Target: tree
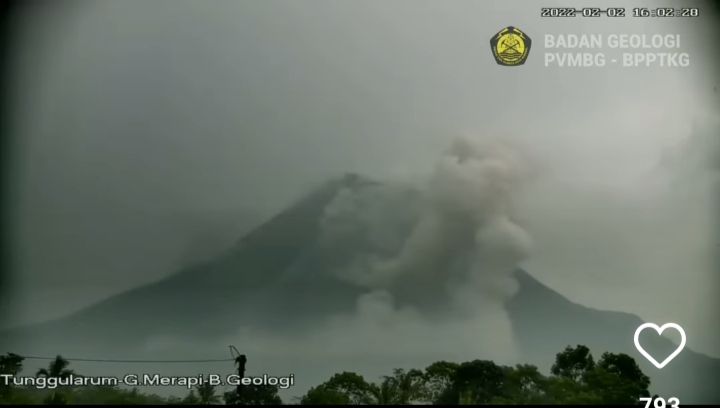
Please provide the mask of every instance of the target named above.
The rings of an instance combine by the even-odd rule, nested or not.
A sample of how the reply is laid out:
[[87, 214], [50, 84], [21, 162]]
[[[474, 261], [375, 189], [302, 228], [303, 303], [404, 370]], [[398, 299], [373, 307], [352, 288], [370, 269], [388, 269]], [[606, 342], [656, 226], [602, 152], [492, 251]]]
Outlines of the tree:
[[47, 405], [66, 405], [68, 401], [66, 396], [62, 393], [56, 392], [51, 392], [43, 401], [43, 403]]
[[248, 385], [243, 387], [241, 396], [240, 397], [236, 391], [231, 391], [224, 394], [225, 403], [229, 405], [278, 405], [282, 404], [282, 401], [278, 394], [278, 387], [269, 385]]
[[345, 405], [350, 404], [350, 398], [342, 392], [334, 389], [329, 388], [324, 384], [311, 388], [300, 400], [300, 404], [305, 405]]
[[574, 348], [568, 346], [561, 352], [556, 355], [556, 361], [551, 370], [551, 374], [577, 382], [582, 382], [584, 375], [594, 369], [595, 365], [594, 361], [589, 349], [583, 345], [579, 345]]
[[371, 390], [371, 386], [362, 376], [352, 372], [344, 372], [339, 374], [336, 374], [320, 386], [322, 390], [316, 392], [314, 396], [317, 397], [321, 395], [337, 399], [346, 399], [347, 403], [355, 405], [372, 403], [373, 395]]
[[579, 344], [576, 348], [567, 347], [564, 351], [557, 355], [556, 361], [551, 370], [556, 377], [550, 378], [547, 389], [550, 402], [555, 403], [628, 404], [636, 403], [640, 397], [649, 396], [648, 388], [651, 380], [644, 375], [633, 358], [625, 354], [604, 353], [596, 365], [588, 348]]
[[59, 355], [49, 364], [48, 368], [43, 368], [39, 370], [36, 375], [38, 377], [54, 378], [61, 379], [65, 379], [69, 377], [75, 373], [71, 370], [67, 369], [70, 363]]
[[640, 397], [650, 397], [649, 391], [650, 379], [642, 371], [633, 358], [625, 354], [606, 353], [601, 356], [596, 368], [592, 373], [588, 375], [588, 382], [591, 388], [596, 390], [603, 403], [614, 404], [629, 404], [637, 402]]
[[195, 393], [194, 390], [190, 390], [190, 391], [187, 396], [183, 399], [182, 398], [181, 404], [188, 405], [197, 405], [201, 402], [200, 401], [198, 397]]
[[539, 372], [536, 366], [524, 364], [520, 364], [513, 367], [503, 367], [504, 377], [502, 396], [494, 399], [492, 403], [518, 403], [537, 404], [544, 403], [547, 398], [547, 389], [548, 379]]
[[183, 399], [176, 397], [166, 398], [156, 395], [140, 393], [137, 388], [127, 389], [120, 388], [116, 386], [92, 386], [88, 387], [79, 387], [73, 390], [70, 403], [73, 405], [98, 404], [119, 405], [145, 405], [149, 404], [154, 405], [167, 404], [178, 405], [184, 403]]
[[424, 386], [422, 391], [425, 402], [434, 403], [438, 403], [441, 396], [451, 385], [456, 372], [459, 366], [457, 363], [444, 361], [439, 361], [432, 364], [426, 368], [423, 374], [423, 378]]
[[[0, 374], [7, 374], [15, 376], [22, 370], [22, 362], [24, 358], [16, 354], [12, 353], [8, 353], [5, 355], [0, 357]], [[8, 400], [12, 391], [11, 385], [5, 386], [4, 382], [0, 382], [0, 401]]]
[[393, 389], [393, 385], [388, 381], [382, 381], [379, 385], [373, 383], [369, 384], [370, 386], [368, 390], [369, 398], [369, 404], [376, 405], [394, 405], [395, 393]]
[[347, 372], [336, 374], [324, 383], [310, 389], [300, 400], [300, 404], [325, 405], [330, 404], [337, 405], [350, 404], [354, 405], [367, 404], [377, 404], [381, 405], [396, 404], [408, 404], [422, 400], [423, 394], [424, 381], [422, 371], [414, 369], [407, 371], [403, 369], [395, 369], [392, 376], [384, 376], [382, 383], [376, 384], [367, 382], [363, 377], [355, 373]]
[[[39, 369], [36, 375], [38, 377], [61, 379], [65, 379], [75, 374], [72, 370], [66, 369], [69, 365], [69, 361], [64, 359], [59, 355], [49, 364], [48, 368]], [[62, 393], [56, 390], [54, 390], [44, 401], [45, 404], [54, 405], [62, 405], [67, 403], [67, 397]]]
[[214, 404], [220, 402], [220, 397], [215, 394], [215, 387], [208, 382], [205, 382], [197, 387], [197, 391], [199, 402], [200, 404], [207, 405]]
[[381, 404], [395, 405], [428, 402], [445, 405], [467, 404], [635, 404], [640, 397], [648, 396], [649, 379], [630, 356], [623, 354], [604, 353], [596, 365], [588, 347], [581, 345], [574, 347], [567, 347], [558, 354], [550, 376], [543, 375], [535, 365], [519, 364], [513, 367], [499, 366], [492, 361], [476, 360], [459, 364], [443, 361], [433, 363], [423, 371], [396, 369], [391, 376], [385, 376], [379, 384], [369, 383], [362, 376], [352, 372], [345, 372], [332, 376], [328, 381], [310, 389], [300, 400], [301, 404], [326, 404], [341, 405]]
[[492, 361], [482, 360], [475, 360], [460, 364], [455, 373], [452, 384], [441, 395], [437, 402], [444, 404], [473, 403], [471, 404], [488, 403], [497, 398], [502, 397], [502, 391], [504, 383], [504, 371]]
[[21, 371], [22, 367], [23, 357], [13, 353], [7, 353], [6, 355], [0, 356], [0, 374], [4, 374], [17, 375]]
[[400, 369], [395, 369], [392, 376], [384, 376], [380, 385], [370, 384], [369, 388], [370, 394], [373, 398], [372, 404], [399, 404], [406, 405], [411, 403], [421, 401], [423, 394], [423, 384], [424, 386], [423, 373], [419, 370], [414, 369], [407, 371]]
[[602, 402], [598, 396], [597, 391], [586, 385], [578, 382], [569, 378], [556, 376], [552, 376], [547, 379], [545, 390], [545, 399], [547, 403], [556, 404], [601, 404]]

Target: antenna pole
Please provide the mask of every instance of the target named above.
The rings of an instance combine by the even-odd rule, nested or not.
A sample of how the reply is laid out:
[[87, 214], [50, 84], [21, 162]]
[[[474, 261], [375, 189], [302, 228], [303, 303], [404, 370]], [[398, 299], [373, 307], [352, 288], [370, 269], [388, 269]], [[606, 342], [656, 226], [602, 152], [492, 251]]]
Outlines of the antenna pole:
[[238, 385], [236, 391], [238, 399], [238, 403], [240, 403], [242, 394], [242, 380], [245, 374], [245, 367], [247, 360], [246, 356], [238, 351], [236, 347], [231, 345], [230, 347], [231, 355], [237, 365], [238, 375]]

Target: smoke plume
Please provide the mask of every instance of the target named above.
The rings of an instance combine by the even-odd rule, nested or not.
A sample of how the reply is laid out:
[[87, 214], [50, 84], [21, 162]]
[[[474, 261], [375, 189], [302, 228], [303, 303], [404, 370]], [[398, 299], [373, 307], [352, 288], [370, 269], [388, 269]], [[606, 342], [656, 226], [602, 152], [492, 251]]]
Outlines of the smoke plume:
[[[249, 351], [267, 364], [293, 364], [307, 368], [299, 387], [320, 381], [343, 369], [361, 372], [371, 378], [385, 374], [395, 367], [419, 367], [439, 360], [464, 361], [483, 357], [506, 365], [518, 362], [511, 325], [503, 304], [517, 289], [512, 272], [528, 254], [531, 240], [525, 230], [514, 221], [511, 203], [513, 195], [528, 177], [524, 159], [507, 146], [458, 138], [440, 157], [426, 180], [413, 184], [399, 182], [365, 183], [342, 189], [326, 207], [321, 223], [321, 246], [333, 255], [331, 276], [366, 289], [356, 300], [355, 311], [331, 315], [321, 326], [290, 339], [249, 327], [236, 334], [247, 345], [258, 345]], [[331, 369], [315, 362], [333, 360]]]
[[[438, 160], [428, 181], [419, 186], [417, 195], [401, 194], [407, 187], [370, 186], [361, 190], [343, 190], [327, 208], [323, 225], [327, 241], [338, 243], [338, 230], [345, 228], [345, 235], [356, 236], [360, 234], [386, 238], [384, 244], [376, 245], [336, 272], [341, 279], [371, 289], [386, 289], [391, 295], [405, 297], [418, 302], [440, 290], [450, 294], [453, 300], [459, 300], [461, 288], [469, 288], [473, 296], [500, 302], [514, 293], [515, 283], [510, 274], [527, 255], [530, 247], [530, 236], [513, 220], [511, 202], [513, 194], [526, 178], [527, 170], [515, 151], [506, 146], [458, 138]], [[394, 208], [385, 208], [384, 219], [379, 218], [378, 209], [383, 206]], [[404, 237], [387, 231], [394, 230], [406, 231]], [[393, 197], [394, 192], [393, 204], [382, 203]], [[352, 224], [358, 228], [348, 230]], [[403, 202], [398, 196], [407, 198]]]

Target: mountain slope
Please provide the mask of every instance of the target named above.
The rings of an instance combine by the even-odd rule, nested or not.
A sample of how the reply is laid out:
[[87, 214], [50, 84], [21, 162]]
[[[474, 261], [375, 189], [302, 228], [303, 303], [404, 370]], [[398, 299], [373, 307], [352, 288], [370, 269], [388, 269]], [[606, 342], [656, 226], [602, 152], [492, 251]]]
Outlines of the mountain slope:
[[[237, 329], [227, 324], [236, 320], [247, 325], [258, 325], [289, 330], [295, 325], [306, 324], [304, 317], [311, 317], [329, 304], [336, 310], [351, 309], [359, 290], [342, 283], [317, 276], [311, 280], [304, 277], [288, 277], [288, 272], [311, 252], [318, 237], [319, 220], [325, 207], [342, 188], [354, 189], [371, 182], [352, 175], [348, 175], [341, 179], [330, 182], [248, 234], [217, 259], [190, 267], [161, 280], [111, 297], [65, 318], [26, 327], [21, 327], [0, 331], [0, 347], [12, 349], [32, 349], [36, 352], [57, 353], [52, 348], [53, 333], [62, 334], [65, 354], [83, 350], [82, 344], [92, 343], [101, 344], [109, 348], [131, 349], [141, 344], [150, 336], [158, 334], [183, 336], [187, 338], [225, 335]], [[324, 294], [322, 301], [317, 295], [318, 291]]]
[[[328, 205], [342, 190], [354, 190], [376, 184], [357, 176], [349, 175], [325, 185], [247, 235], [220, 257], [184, 270], [159, 281], [112, 297], [65, 318], [43, 324], [0, 331], [0, 352], [7, 350], [20, 353], [41, 354], [87, 355], [87, 349], [113, 350], [113, 357], [138, 358], [145, 350], [142, 346], [150, 339], [159, 336], [178, 338], [190, 344], [196, 339], [221, 338], [235, 333], [240, 326], [256, 327], [287, 335], [309, 331], [329, 316], [355, 310], [357, 298], [367, 289], [341, 281], [329, 271], [336, 262], [350, 256], [364, 245], [362, 236], [350, 247], [320, 245], [320, 222]], [[720, 361], [686, 349], [662, 371], [648, 364], [634, 348], [632, 337], [641, 319], [631, 314], [594, 310], [572, 302], [538, 281], [525, 271], [519, 270], [515, 273], [520, 289], [507, 304], [514, 334], [524, 361], [536, 363], [546, 372], [555, 354], [567, 345], [586, 344], [598, 359], [603, 351], [622, 352], [633, 356], [652, 379], [654, 392], [668, 396], [678, 396], [684, 402], [720, 402], [720, 395], [712, 380], [720, 379]], [[668, 339], [648, 337], [647, 348], [658, 355], [668, 355], [674, 346]]]
[[[684, 403], [697, 403], [720, 402], [720, 391], [716, 385], [720, 375], [720, 360], [709, 357], [686, 348], [671, 362], [661, 370], [652, 365], [636, 350], [633, 340], [634, 332], [643, 322], [639, 317], [626, 313], [595, 310], [572, 302], [539, 282], [525, 271], [519, 270], [516, 275], [520, 285], [520, 290], [507, 306], [517, 340], [527, 359], [547, 368], [552, 364], [551, 357], [558, 351], [569, 345], [583, 344], [589, 347], [597, 360], [604, 351], [627, 354], [635, 358], [645, 373], [652, 378], [651, 391], [666, 397], [676, 396]], [[649, 353], [659, 359], [670, 354], [677, 346], [666, 338], [655, 335], [652, 330], [642, 332], [641, 343]]]

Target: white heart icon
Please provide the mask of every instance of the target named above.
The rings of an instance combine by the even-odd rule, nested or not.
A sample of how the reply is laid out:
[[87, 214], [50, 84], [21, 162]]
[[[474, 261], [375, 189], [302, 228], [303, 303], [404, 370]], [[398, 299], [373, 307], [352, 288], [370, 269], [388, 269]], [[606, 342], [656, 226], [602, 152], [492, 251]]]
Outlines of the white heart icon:
[[[662, 326], [652, 323], [644, 323], [637, 328], [634, 335], [634, 343], [638, 351], [647, 359], [659, 369], [661, 369], [677, 356], [683, 349], [686, 343], [686, 335], [682, 327], [675, 323], [666, 323]], [[672, 328], [678, 331], [681, 336], [681, 341], [677, 348], [663, 361], [660, 363], [655, 360], [648, 352], [643, 349], [639, 342], [639, 335], [645, 328], [653, 328], [660, 336], [664, 330], [668, 328]]]

